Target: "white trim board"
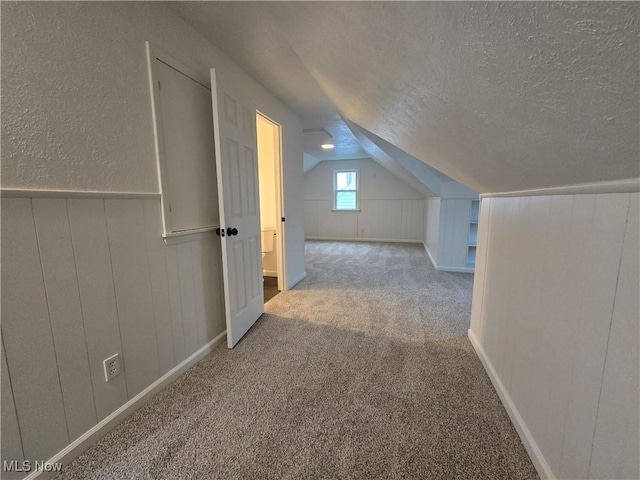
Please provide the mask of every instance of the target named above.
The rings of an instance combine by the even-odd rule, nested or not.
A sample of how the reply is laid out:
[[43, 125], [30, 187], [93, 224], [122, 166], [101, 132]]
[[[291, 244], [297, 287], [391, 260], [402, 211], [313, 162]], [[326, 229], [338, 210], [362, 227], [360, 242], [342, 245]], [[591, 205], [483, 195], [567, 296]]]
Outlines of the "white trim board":
[[426, 242], [423, 242], [423, 245], [428, 256], [434, 268], [437, 270], [438, 268], [437, 264], [427, 246]]
[[166, 245], [174, 245], [184, 243], [194, 242], [213, 235], [218, 226], [207, 227], [179, 232], [174, 232], [163, 234], [162, 235]]
[[365, 238], [343, 237], [328, 237], [308, 236], [310, 237], [305, 237], [305, 241], [334, 241], [357, 242], [367, 242], [390, 243], [404, 243], [421, 244], [424, 242], [421, 240], [407, 239], [395, 239], [373, 238]]
[[462, 267], [448, 266], [438, 266], [427, 246], [425, 242], [422, 243], [428, 256], [434, 268], [438, 271], [458, 273], [475, 273], [475, 268]]
[[[100, 422], [47, 461], [50, 464], [59, 462], [66, 465], [86, 451], [105, 435], [128, 417], [169, 384], [209, 353], [226, 338], [226, 330], [212, 340], [157, 380]], [[27, 476], [24, 480], [32, 480], [50, 472], [34, 471]]]
[[510, 396], [499, 377], [492, 364], [472, 330], [468, 329], [468, 337], [484, 367], [509, 416], [535, 467], [541, 479], [546, 479], [555, 480], [553, 473], [536, 442]]
[[272, 277], [278, 277], [278, 272], [273, 270], [267, 270], [263, 269], [263, 276]]
[[640, 191], [640, 178], [614, 181], [598, 182], [543, 188], [507, 192], [485, 193], [480, 195], [480, 199], [495, 197], [515, 197], [536, 196], [559, 195], [590, 194], [617, 193], [634, 193]]
[[295, 279], [288, 285], [287, 289], [291, 289], [307, 277], [307, 274], [305, 270], [300, 276]]
[[58, 198], [81, 199], [161, 199], [160, 193], [146, 192], [129, 192], [107, 191], [62, 190], [28, 189], [1, 188], [0, 195], [3, 198]]

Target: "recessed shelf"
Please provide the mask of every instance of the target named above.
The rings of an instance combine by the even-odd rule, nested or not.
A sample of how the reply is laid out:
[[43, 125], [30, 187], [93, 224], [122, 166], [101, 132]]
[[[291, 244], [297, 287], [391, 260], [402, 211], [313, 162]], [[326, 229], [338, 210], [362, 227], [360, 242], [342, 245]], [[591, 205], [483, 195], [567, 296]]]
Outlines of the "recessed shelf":
[[477, 240], [479, 213], [479, 201], [471, 201], [471, 207], [469, 223], [470, 223], [468, 237], [466, 264], [466, 268], [475, 269], [475, 264]]

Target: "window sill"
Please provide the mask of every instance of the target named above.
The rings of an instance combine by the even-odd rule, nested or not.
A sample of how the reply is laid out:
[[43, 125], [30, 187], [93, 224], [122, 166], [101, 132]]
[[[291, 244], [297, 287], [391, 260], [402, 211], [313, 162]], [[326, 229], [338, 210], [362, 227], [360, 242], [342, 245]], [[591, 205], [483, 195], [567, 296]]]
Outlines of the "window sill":
[[358, 209], [332, 209], [332, 212], [359, 212], [362, 210]]

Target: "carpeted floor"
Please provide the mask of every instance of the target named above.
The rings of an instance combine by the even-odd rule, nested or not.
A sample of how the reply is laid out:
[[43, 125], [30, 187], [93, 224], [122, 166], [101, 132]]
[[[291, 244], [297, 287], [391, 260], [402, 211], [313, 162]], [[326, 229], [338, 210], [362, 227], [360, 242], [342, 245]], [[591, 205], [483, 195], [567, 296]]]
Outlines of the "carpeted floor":
[[60, 479], [241, 479], [382, 479], [532, 479], [538, 476], [467, 337], [473, 276], [434, 271], [420, 245], [311, 242], [306, 245], [308, 278], [293, 290], [280, 293], [267, 304], [265, 314], [235, 349], [218, 348], [65, 469]]

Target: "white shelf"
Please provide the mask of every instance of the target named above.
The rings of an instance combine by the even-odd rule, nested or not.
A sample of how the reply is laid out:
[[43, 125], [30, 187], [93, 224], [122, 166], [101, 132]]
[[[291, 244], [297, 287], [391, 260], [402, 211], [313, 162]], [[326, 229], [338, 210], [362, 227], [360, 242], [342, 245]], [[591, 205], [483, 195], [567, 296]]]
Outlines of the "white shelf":
[[479, 201], [471, 201], [470, 223], [467, 248], [466, 267], [471, 269], [475, 268], [475, 264], [477, 241], [478, 228], [479, 210]]

